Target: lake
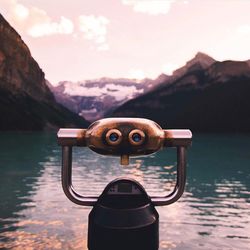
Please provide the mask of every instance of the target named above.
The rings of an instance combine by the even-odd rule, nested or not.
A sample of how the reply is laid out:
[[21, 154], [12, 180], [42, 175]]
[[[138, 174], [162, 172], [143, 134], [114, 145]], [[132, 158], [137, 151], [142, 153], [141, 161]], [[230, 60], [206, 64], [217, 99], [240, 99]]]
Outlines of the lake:
[[[250, 243], [250, 135], [244, 135], [194, 134], [193, 145], [188, 151], [187, 187], [183, 196], [177, 203], [163, 207], [157, 207], [160, 217], [160, 249], [190, 250], [195, 249], [219, 250], [230, 249], [249, 249]], [[77, 206], [70, 202], [63, 193], [60, 182], [61, 164], [61, 148], [57, 146], [55, 134], [43, 133], [8, 133], [0, 133], [0, 248], [7, 249], [86, 249], [87, 227], [87, 221], [90, 208]], [[78, 148], [74, 150], [73, 177], [74, 187], [83, 194], [99, 195], [107, 183], [116, 177], [125, 176], [132, 177], [142, 183], [150, 195], [164, 195], [173, 189], [176, 172], [175, 149], [167, 149], [148, 157], [132, 158], [129, 167], [123, 167], [119, 165], [119, 159], [100, 156], [85, 148]]]

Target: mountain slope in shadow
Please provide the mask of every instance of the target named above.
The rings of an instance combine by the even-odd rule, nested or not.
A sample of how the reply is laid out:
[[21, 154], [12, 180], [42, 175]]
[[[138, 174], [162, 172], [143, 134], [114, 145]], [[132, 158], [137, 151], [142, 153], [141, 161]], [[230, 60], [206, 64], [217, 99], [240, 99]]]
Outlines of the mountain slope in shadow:
[[171, 128], [189, 128], [194, 131], [205, 132], [250, 132], [250, 71], [249, 62], [228, 61], [220, 62], [209, 60], [210, 65], [205, 66], [199, 60], [195, 60], [193, 64], [186, 65], [186, 69], [173, 74], [172, 79], [166, 81], [160, 84], [158, 88], [148, 93], [126, 103], [115, 110], [112, 115], [122, 117], [127, 116], [148, 118], [157, 121], [162, 127]]
[[89, 124], [87, 121], [75, 114], [56, 102], [52, 93], [46, 83], [43, 72], [37, 63], [32, 57], [27, 45], [23, 42], [20, 36], [0, 14], [0, 130], [46, 130], [55, 129], [59, 127], [74, 127], [78, 126], [85, 127]]

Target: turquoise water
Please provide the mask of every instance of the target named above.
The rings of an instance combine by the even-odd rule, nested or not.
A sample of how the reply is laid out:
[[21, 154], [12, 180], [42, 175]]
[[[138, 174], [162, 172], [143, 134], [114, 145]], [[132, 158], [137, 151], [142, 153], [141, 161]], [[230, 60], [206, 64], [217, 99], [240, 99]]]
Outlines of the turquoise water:
[[[250, 135], [214, 135], [194, 135], [193, 145], [188, 151], [188, 174], [186, 190], [182, 198], [176, 203], [169, 206], [156, 208], [160, 215], [160, 249], [174, 249], [178, 250], [199, 249], [249, 249], [250, 243]], [[90, 209], [72, 204], [64, 195], [61, 188], [60, 179], [61, 149], [57, 146], [55, 134], [35, 133], [1, 133], [0, 141], [0, 248], [9, 249], [86, 249], [87, 223], [87, 217]], [[99, 156], [87, 149], [79, 148], [74, 151], [74, 165], [73, 178], [76, 189], [83, 194], [99, 194], [108, 182], [118, 176], [129, 176], [134, 178], [144, 185], [149, 194], [165, 194], [173, 188], [176, 168], [175, 150], [171, 149], [162, 151], [149, 157], [136, 158], [132, 160], [129, 167], [121, 167], [117, 158], [108, 158]]]

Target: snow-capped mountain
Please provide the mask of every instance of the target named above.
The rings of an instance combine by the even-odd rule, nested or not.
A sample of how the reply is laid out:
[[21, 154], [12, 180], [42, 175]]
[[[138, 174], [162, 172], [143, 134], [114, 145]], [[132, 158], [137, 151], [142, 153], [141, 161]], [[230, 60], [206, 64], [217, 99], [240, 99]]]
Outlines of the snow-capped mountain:
[[175, 81], [180, 78], [188, 72], [194, 71], [202, 69], [206, 69], [216, 61], [206, 54], [200, 52], [196, 54], [194, 58], [189, 61], [182, 67], [174, 71], [172, 76], [161, 74], [159, 77], [153, 80], [149, 79], [145, 79], [141, 80], [121, 78], [117, 79], [103, 77], [99, 79], [80, 81], [79, 82], [63, 81], [59, 82], [56, 87], [50, 86], [50, 87], [54, 94], [57, 101], [72, 111], [82, 116], [88, 120], [93, 121], [99, 119], [112, 113], [113, 111], [126, 102], [150, 91], [158, 87], [159, 88], [171, 84]]
[[105, 113], [109, 113], [119, 106], [125, 102], [142, 94], [148, 91], [154, 87], [158, 82], [155, 83], [153, 80], [148, 79], [144, 79], [140, 81], [135, 79], [128, 79], [122, 78], [118, 79], [106, 78], [100, 78], [102, 79], [89, 80], [76, 82], [64, 81], [60, 82], [56, 87], [50, 86], [55, 96], [56, 100], [71, 110], [79, 114], [88, 120], [91, 121], [102, 118]]

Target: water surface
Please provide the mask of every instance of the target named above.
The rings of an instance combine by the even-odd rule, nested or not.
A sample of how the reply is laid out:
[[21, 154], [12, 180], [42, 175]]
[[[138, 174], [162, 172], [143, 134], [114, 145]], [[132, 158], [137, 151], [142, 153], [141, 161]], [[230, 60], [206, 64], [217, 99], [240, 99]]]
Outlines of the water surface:
[[[157, 207], [160, 217], [160, 249], [174, 249], [178, 250], [205, 249], [209, 250], [213, 249], [249, 249], [250, 241], [250, 135], [213, 135], [194, 135], [193, 145], [188, 151], [188, 174], [186, 190], [182, 198], [175, 204], [164, 207]], [[87, 225], [87, 219], [90, 208], [80, 207], [71, 203], [63, 194], [60, 183], [61, 149], [57, 146], [55, 134], [37, 133], [1, 133], [0, 142], [0, 248], [13, 249], [86, 249]], [[116, 177], [129, 176], [134, 178], [144, 185], [148, 193], [152, 195], [162, 195], [170, 192], [173, 187], [176, 173], [176, 161], [174, 149], [165, 150], [151, 156], [132, 159], [130, 167], [120, 167], [118, 158], [107, 158], [96, 154], [87, 149], [79, 148], [74, 151], [73, 178], [75, 189], [84, 194], [99, 195], [107, 183]]]

